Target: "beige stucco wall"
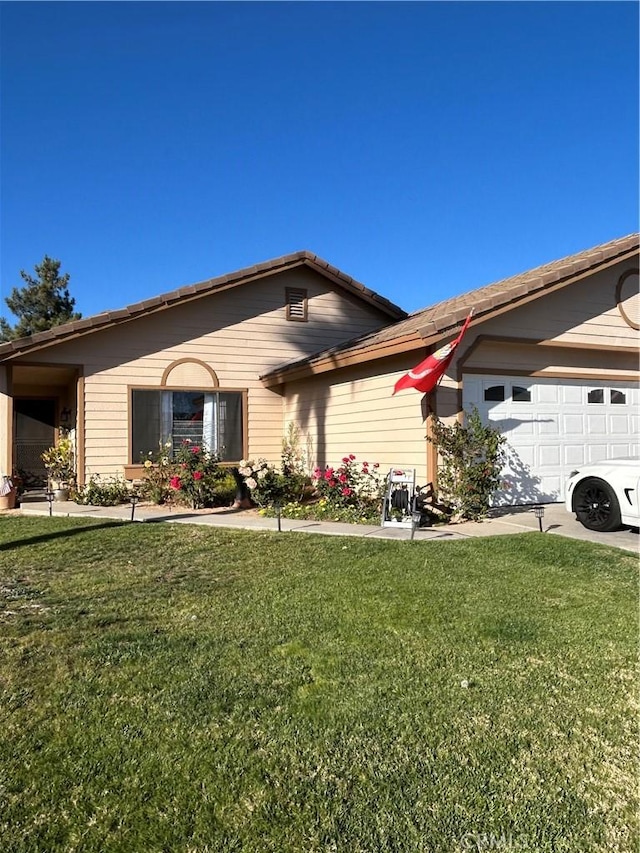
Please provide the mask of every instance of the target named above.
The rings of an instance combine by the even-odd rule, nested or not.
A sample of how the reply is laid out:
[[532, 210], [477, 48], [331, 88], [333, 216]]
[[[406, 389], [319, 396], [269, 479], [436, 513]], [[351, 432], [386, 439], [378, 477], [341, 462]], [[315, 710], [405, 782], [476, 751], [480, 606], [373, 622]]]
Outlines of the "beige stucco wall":
[[[216, 373], [220, 389], [248, 391], [248, 454], [279, 462], [283, 432], [282, 396], [263, 387], [258, 376], [286, 361], [295, 359], [384, 324], [386, 317], [372, 307], [336, 292], [323, 277], [308, 269], [299, 268], [143, 317], [122, 325], [40, 351], [36, 357], [39, 363], [83, 365], [85, 474], [121, 474], [129, 460], [129, 386], [160, 387], [164, 371], [179, 359], [198, 359]], [[308, 323], [285, 320], [285, 287], [305, 288], [309, 294]], [[179, 365], [166, 384], [198, 388], [211, 386], [208, 374], [196, 365]]]

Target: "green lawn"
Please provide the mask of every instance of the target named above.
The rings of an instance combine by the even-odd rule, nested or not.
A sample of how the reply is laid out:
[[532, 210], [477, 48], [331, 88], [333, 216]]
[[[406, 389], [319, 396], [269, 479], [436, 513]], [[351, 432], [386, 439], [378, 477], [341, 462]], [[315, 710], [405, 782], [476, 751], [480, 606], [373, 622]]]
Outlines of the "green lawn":
[[637, 559], [627, 552], [537, 533], [460, 542], [396, 542], [290, 534], [231, 532], [189, 525], [143, 524], [7, 516], [0, 519], [0, 631], [2, 638], [0, 728], [0, 849], [2, 853], [206, 851], [341, 852], [486, 850], [581, 851], [634, 851], [638, 850], [636, 745]]

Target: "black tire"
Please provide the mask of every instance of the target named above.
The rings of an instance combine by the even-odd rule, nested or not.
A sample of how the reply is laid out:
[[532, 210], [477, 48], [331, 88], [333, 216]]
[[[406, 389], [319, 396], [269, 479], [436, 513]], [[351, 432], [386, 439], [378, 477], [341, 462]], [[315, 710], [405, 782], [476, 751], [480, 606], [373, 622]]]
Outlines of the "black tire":
[[619, 503], [613, 490], [604, 480], [592, 477], [581, 481], [576, 487], [573, 499], [573, 506], [577, 519], [588, 529], [601, 532], [608, 532], [618, 529], [621, 525], [621, 516]]

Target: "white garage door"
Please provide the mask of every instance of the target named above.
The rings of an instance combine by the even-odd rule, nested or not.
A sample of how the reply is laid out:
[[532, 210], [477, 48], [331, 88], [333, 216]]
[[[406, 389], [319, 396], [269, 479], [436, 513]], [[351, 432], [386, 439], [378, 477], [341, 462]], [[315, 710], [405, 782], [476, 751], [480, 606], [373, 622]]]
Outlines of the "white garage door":
[[496, 496], [497, 505], [560, 501], [564, 499], [566, 481], [571, 471], [581, 464], [619, 456], [638, 455], [640, 426], [638, 384], [629, 382], [597, 382], [580, 380], [480, 375], [469, 375], [463, 377], [463, 405], [466, 412], [475, 404], [485, 421], [490, 421], [498, 426], [507, 439], [508, 464], [503, 472], [507, 487]]

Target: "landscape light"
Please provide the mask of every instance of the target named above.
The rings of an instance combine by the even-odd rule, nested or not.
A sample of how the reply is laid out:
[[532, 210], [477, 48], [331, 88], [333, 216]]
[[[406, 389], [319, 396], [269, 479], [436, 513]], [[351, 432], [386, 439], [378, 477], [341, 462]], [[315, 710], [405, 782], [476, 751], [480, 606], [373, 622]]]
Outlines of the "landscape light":
[[536, 505], [534, 508], [534, 513], [536, 518], [538, 519], [540, 532], [543, 532], [542, 522], [544, 515], [545, 510], [544, 506], [540, 505]]

